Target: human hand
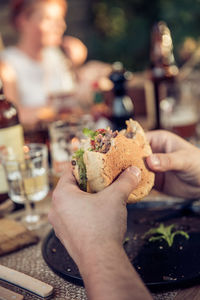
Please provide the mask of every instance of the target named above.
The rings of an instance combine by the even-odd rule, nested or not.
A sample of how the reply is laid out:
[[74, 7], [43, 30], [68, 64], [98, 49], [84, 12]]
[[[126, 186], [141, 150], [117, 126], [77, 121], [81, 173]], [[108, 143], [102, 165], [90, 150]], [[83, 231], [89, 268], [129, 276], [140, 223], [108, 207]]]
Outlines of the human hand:
[[164, 193], [180, 197], [189, 198], [196, 198], [200, 197], [200, 149], [199, 149], [180, 137], [170, 132], [162, 130], [157, 130], [155, 131], [151, 131], [147, 133], [147, 137], [149, 141], [152, 148], [153, 154], [148, 157], [146, 161], [149, 167], [152, 171], [156, 172], [155, 187]]
[[79, 39], [75, 37], [67, 35], [66, 34], [63, 38], [62, 47], [63, 48], [65, 53], [67, 56], [71, 61], [73, 65], [73, 66], [78, 67], [82, 65], [83, 65], [87, 58], [88, 52], [86, 45]]
[[139, 182], [140, 180], [140, 170], [135, 167], [131, 167], [124, 171], [115, 182], [99, 193], [91, 194], [81, 191], [77, 185], [70, 165], [68, 165], [65, 174], [61, 177], [53, 194], [52, 206], [49, 215], [49, 221], [53, 226], [56, 234], [77, 264], [78, 266], [81, 260], [90, 253], [104, 247], [112, 248], [113, 244], [121, 247], [126, 229], [126, 220], [127, 214], [126, 205], [126, 201], [129, 195]]

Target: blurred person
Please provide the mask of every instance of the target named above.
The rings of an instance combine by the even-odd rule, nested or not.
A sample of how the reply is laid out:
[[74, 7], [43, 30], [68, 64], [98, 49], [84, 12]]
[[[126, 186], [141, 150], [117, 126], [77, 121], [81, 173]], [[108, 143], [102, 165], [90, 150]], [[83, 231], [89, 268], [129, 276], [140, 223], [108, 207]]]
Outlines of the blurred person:
[[[141, 177], [140, 170], [134, 166], [130, 167], [123, 172], [116, 181], [99, 193], [91, 194], [81, 191], [78, 186], [72, 173], [71, 166], [68, 166], [65, 172], [58, 183], [53, 195], [52, 207], [49, 213], [49, 221], [53, 226], [56, 234], [78, 266], [83, 279], [87, 294], [89, 299], [120, 300], [147, 300], [152, 298], [131, 264], [123, 248], [123, 242], [127, 224], [127, 220], [126, 199], [139, 182]], [[155, 187], [161, 191], [171, 195], [189, 198], [195, 197], [196, 198], [200, 197], [200, 149], [174, 134], [166, 131], [154, 131], [147, 133], [153, 152], [146, 160], [148, 167], [156, 173], [156, 182]]]
[[[78, 87], [79, 87], [76, 91], [76, 95], [82, 105], [86, 105], [88, 107], [92, 106], [94, 98], [94, 83], [98, 82], [102, 85], [101, 83], [104, 82], [103, 90], [105, 90], [105, 82], [109, 82], [108, 78], [112, 70], [111, 64], [96, 60], [92, 60], [86, 61], [88, 54], [88, 50], [84, 43], [79, 39], [75, 37], [66, 35], [63, 38], [62, 46], [61, 47], [68, 59], [70, 59], [78, 81]], [[108, 87], [110, 91], [113, 87]], [[108, 83], [112, 84], [111, 82]]]
[[65, 57], [59, 47], [62, 42], [62, 37], [66, 28], [65, 19], [67, 8], [67, 2], [64, 0], [11, 0], [11, 21], [19, 36], [18, 42], [16, 46], [9, 47], [0, 53], [0, 58], [2, 62], [1, 67], [1, 74], [3, 81], [6, 96], [18, 106], [22, 121], [28, 122], [37, 118], [38, 110], [42, 107], [46, 107], [46, 113], [51, 115], [51, 110], [48, 111], [48, 96], [55, 93], [70, 93], [74, 91], [75, 85], [75, 78], [72, 70], [70, 61]]
[[87, 58], [88, 52], [87, 48], [83, 42], [79, 39], [75, 37], [67, 35], [66, 34], [63, 38], [62, 44], [61, 46], [63, 50], [66, 55], [70, 60], [75, 68], [77, 68], [83, 65], [85, 62]]
[[112, 68], [107, 64], [94, 61], [84, 64], [87, 57], [87, 47], [77, 38], [69, 36], [63, 36], [66, 26], [65, 19], [67, 11], [67, 1], [63, 0], [11, 0], [11, 21], [18, 34], [18, 41], [17, 45], [8, 47], [0, 53], [1, 66], [0, 71], [4, 86], [6, 96], [18, 106], [21, 122], [27, 124], [37, 123], [37, 120], [53, 119], [55, 116], [54, 105], [51, 106], [51, 99], [58, 100], [62, 107], [63, 96], [74, 96], [69, 101], [73, 100], [73, 106], [78, 107], [91, 105], [93, 97], [92, 90], [92, 82], [103, 76], [107, 76]]
[[90, 85], [91, 84], [95, 82], [95, 81], [109, 76], [112, 70], [112, 66], [110, 64], [106, 63], [96, 60], [91, 60], [86, 62], [88, 54], [88, 50], [84, 43], [79, 39], [75, 37], [67, 35], [63, 36], [63, 41], [61, 47], [66, 55], [70, 60], [71, 61], [73, 66], [78, 73], [77, 74], [78, 78], [86, 82], [86, 85], [88, 81]]
[[194, 38], [190, 37], [186, 37], [181, 46], [180, 47], [179, 52], [179, 56], [180, 64], [183, 65], [190, 59], [197, 49], [198, 45], [197, 41]]

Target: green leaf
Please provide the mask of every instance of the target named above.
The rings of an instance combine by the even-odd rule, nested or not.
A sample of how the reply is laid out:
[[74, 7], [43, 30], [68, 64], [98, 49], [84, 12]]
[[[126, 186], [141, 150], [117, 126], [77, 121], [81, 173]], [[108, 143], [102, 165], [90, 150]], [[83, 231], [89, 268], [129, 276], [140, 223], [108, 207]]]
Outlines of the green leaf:
[[82, 158], [83, 154], [84, 154], [84, 150], [80, 148], [81, 149], [79, 149], [73, 154], [73, 158], [77, 159]]
[[73, 158], [76, 159], [78, 166], [79, 176], [80, 182], [79, 180], [79, 185], [81, 189], [81, 190], [86, 191], [87, 191], [87, 182], [86, 167], [84, 163], [83, 157], [84, 151], [83, 149], [80, 149], [78, 150], [74, 153]]
[[152, 235], [157, 233], [157, 228], [152, 228], [144, 234], [144, 237], [147, 237], [148, 235]]
[[168, 226], [166, 226], [164, 230], [165, 234], [168, 236], [170, 236], [172, 232], [173, 227], [174, 229], [174, 224]]
[[171, 234], [173, 235], [171, 236], [175, 237], [175, 235], [181, 235], [185, 237], [187, 239], [189, 239], [189, 236], [186, 232], [182, 231], [177, 231]]
[[91, 130], [87, 128], [84, 128], [83, 130], [83, 134], [86, 136], [92, 138], [90, 139], [94, 139], [96, 135], [97, 137], [98, 133], [98, 132]]
[[175, 231], [173, 232], [175, 225], [173, 224], [170, 225], [165, 227], [163, 223], [161, 223], [159, 227], [150, 229], [149, 231], [144, 234], [144, 238], [146, 236], [152, 235], [153, 236], [149, 238], [150, 243], [151, 242], [163, 239], [164, 240], [166, 241], [169, 247], [171, 247], [172, 246], [174, 241], [174, 237], [179, 234], [182, 235], [187, 239], [189, 238], [189, 236], [186, 232], [182, 231]]
[[166, 236], [166, 239], [165, 239], [168, 244], [169, 248], [170, 247], [173, 245], [174, 239], [174, 235], [173, 234], [169, 236]]
[[163, 239], [163, 237], [161, 236], [154, 236], [156, 237], [153, 236], [149, 238], [150, 243], [151, 242]]

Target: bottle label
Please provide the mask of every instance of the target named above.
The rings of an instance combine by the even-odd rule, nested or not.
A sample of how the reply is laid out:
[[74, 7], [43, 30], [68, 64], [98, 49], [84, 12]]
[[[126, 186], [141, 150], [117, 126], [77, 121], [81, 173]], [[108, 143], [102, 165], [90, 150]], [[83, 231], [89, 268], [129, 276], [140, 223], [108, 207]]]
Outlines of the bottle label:
[[134, 108], [133, 103], [130, 97], [126, 96], [122, 96], [124, 97], [115, 97], [113, 104], [113, 115], [116, 117], [127, 117], [127, 118], [133, 115]]
[[6, 178], [4, 170], [2, 165], [0, 165], [0, 194], [3, 194], [8, 192], [8, 187]]
[[[0, 129], [0, 151], [3, 156], [7, 153], [14, 153], [16, 158], [21, 160], [23, 157], [23, 148], [22, 148], [24, 143], [23, 134], [23, 129], [21, 125], [20, 124], [7, 128]], [[7, 182], [5, 174], [4, 169], [1, 163], [0, 164], [0, 194], [6, 193], [8, 190]]]

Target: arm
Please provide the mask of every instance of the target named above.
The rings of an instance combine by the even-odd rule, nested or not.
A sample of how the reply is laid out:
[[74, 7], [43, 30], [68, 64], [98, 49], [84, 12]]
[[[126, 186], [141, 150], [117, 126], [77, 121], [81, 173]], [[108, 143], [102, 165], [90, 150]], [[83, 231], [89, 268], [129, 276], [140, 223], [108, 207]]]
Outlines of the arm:
[[156, 183], [155, 185], [157, 189], [165, 193], [180, 197], [189, 198], [200, 198], [200, 149], [194, 146], [185, 140], [174, 134], [167, 131], [161, 130], [147, 132], [147, 136], [151, 145], [154, 154], [147, 158], [147, 163], [150, 169], [156, 172]]
[[49, 220], [53, 226], [56, 234], [78, 266], [84, 281], [86, 289], [89, 299], [120, 300], [148, 300], [152, 299], [144, 285], [129, 261], [123, 249], [123, 241], [126, 228], [126, 222], [127, 212], [125, 202], [130, 193], [140, 180], [140, 171], [134, 167], [129, 168], [111, 185], [101, 192], [94, 194], [85, 193], [79, 189], [72, 174], [71, 167], [69, 167], [61, 178], [53, 195], [52, 207], [49, 214]]
[[144, 300], [142, 299], [148, 300], [152, 299], [149, 293], [142, 282], [138, 275], [132, 266], [122, 246], [110, 243], [97, 250], [95, 249], [90, 251], [79, 264], [79, 268], [83, 278], [87, 293], [89, 299], [102, 300], [100, 299], [109, 300]]
[[17, 88], [17, 83], [16, 74], [14, 70], [10, 65], [5, 62], [0, 62], [0, 76], [3, 82], [4, 90], [4, 91], [6, 98], [13, 102], [18, 108], [20, 105], [19, 96]]
[[36, 107], [37, 108], [29, 107], [25, 107], [21, 104], [17, 86], [17, 80], [15, 70], [8, 64], [4, 62], [0, 62], [0, 76], [3, 82], [4, 93], [7, 99], [13, 103], [15, 105], [19, 112], [20, 120], [21, 123], [27, 125], [31, 125], [35, 124], [38, 120], [38, 114], [40, 110], [40, 108]]
[[79, 66], [83, 65], [87, 58], [88, 52], [86, 45], [79, 39], [75, 37], [67, 35], [66, 34], [63, 38], [62, 47], [65, 53], [72, 63], [75, 68], [79, 67]]

